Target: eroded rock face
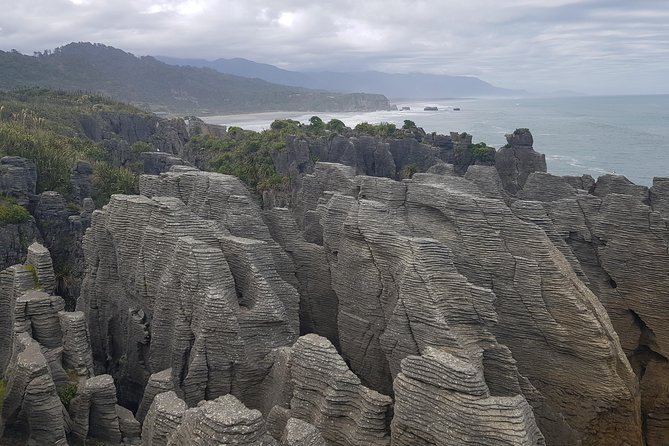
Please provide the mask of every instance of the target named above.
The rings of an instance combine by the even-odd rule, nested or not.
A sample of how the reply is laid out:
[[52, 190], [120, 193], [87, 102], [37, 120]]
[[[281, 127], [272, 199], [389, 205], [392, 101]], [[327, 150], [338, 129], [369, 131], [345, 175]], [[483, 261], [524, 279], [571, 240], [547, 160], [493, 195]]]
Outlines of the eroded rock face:
[[[423, 355], [428, 347], [440, 347], [460, 358], [478, 354], [490, 359], [486, 382], [496, 382], [492, 395], [524, 397], [534, 409], [537, 424], [546, 436], [547, 444], [558, 444], [566, 437], [588, 444], [608, 444], [613, 436], [638, 445], [641, 440], [638, 393], [633, 373], [604, 310], [595, 295], [579, 279], [567, 259], [539, 227], [517, 218], [503, 201], [485, 198], [475, 184], [461, 178], [423, 174], [402, 183], [377, 178], [357, 177], [341, 189], [358, 190], [355, 196], [336, 194], [328, 196], [317, 206], [332, 277], [332, 284], [339, 301], [338, 327], [343, 356], [366, 385], [388, 394], [405, 357]], [[493, 369], [506, 371], [507, 381], [498, 382]], [[502, 356], [498, 352], [507, 348], [509, 353]]]
[[547, 172], [545, 156], [533, 150], [533, 139], [531, 133], [526, 129], [520, 129], [513, 133], [506, 135], [507, 145], [499, 149], [496, 154], [495, 164], [505, 190], [510, 194], [514, 195], [523, 188], [528, 177], [533, 172]]
[[273, 446], [277, 445], [276, 441], [267, 433], [262, 415], [258, 410], [250, 410], [232, 395], [225, 395], [214, 400], [201, 403], [196, 407], [185, 411], [180, 425], [175, 431], [168, 442], [167, 446], [206, 446], [218, 444], [233, 444], [255, 446]]
[[142, 179], [142, 192], [152, 196], [114, 196], [105, 209], [93, 214], [93, 225], [84, 239], [87, 267], [79, 308], [86, 313], [91, 333], [96, 371], [110, 371], [119, 386], [122, 406], [138, 407], [151, 374], [170, 369], [175, 392], [191, 406], [232, 392], [250, 407], [260, 407], [263, 397], [257, 389], [272, 362], [265, 357], [275, 348], [292, 344], [299, 334], [299, 294], [283, 277], [295, 279], [291, 261], [271, 236], [261, 217], [259, 207], [254, 207], [246, 190], [235, 177], [186, 170]]
[[470, 363], [438, 349], [428, 348], [424, 356], [409, 356], [402, 361], [402, 369], [395, 381], [395, 393], [396, 401], [392, 426], [392, 445], [442, 445], [467, 444], [474, 439], [477, 444], [502, 445], [546, 445], [544, 439], [535, 422], [532, 408], [521, 395], [511, 397], [491, 396], [481, 368], [475, 367]]
[[356, 375], [352, 373], [329, 341], [322, 337], [310, 333], [300, 338], [290, 350], [289, 357], [279, 361], [280, 366], [272, 371], [271, 384], [276, 392], [274, 406], [268, 416], [269, 429], [277, 439], [281, 439], [289, 428], [288, 423], [291, 418], [297, 418], [314, 426], [329, 444], [346, 445], [390, 445], [387, 422], [388, 412], [392, 403], [390, 398], [364, 386]]
[[0, 195], [10, 196], [16, 199], [19, 204], [28, 205], [36, 192], [37, 175], [36, 171], [36, 167], [33, 161], [23, 158], [15, 156], [5, 156], [0, 159]]
[[607, 175], [598, 179], [592, 194], [566, 194], [560, 199], [535, 205], [535, 219], [540, 218], [547, 222], [544, 228], [557, 246], [561, 243], [574, 259], [571, 263], [579, 268], [583, 281], [597, 296], [606, 309], [624, 350], [640, 382], [641, 410], [645, 423], [647, 444], [659, 445], [669, 441], [667, 434], [669, 425], [665, 415], [669, 394], [661, 382], [669, 380], [669, 370], [667, 366], [669, 335], [665, 321], [669, 312], [667, 290], [668, 240], [665, 208], [666, 192], [660, 179], [649, 193], [647, 188], [634, 185], [621, 176]]

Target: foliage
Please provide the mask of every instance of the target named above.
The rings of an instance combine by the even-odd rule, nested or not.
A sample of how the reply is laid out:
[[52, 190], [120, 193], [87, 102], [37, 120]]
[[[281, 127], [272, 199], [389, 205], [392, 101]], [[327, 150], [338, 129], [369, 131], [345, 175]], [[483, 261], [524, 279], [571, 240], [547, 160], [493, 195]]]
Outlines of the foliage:
[[137, 156], [141, 155], [141, 153], [148, 152], [153, 152], [154, 150], [153, 146], [145, 142], [141, 141], [138, 141], [131, 145], [131, 150], [134, 155]]
[[343, 121], [336, 119], [332, 118], [326, 125], [326, 129], [332, 132], [339, 133], [344, 133], [347, 128]]
[[57, 393], [64, 407], [69, 410], [69, 406], [71, 402], [75, 397], [78, 391], [78, 386], [76, 382], [68, 382], [68, 383], [61, 385], [57, 387]]
[[138, 181], [138, 176], [128, 169], [122, 168], [116, 168], [102, 161], [98, 161], [94, 163], [92, 183], [94, 190], [94, 194], [93, 198], [97, 206], [100, 207], [107, 203], [113, 194], [139, 194]]
[[362, 122], [355, 126], [354, 129], [355, 133], [359, 135], [367, 135], [376, 137], [387, 138], [393, 137], [397, 135], [397, 129], [395, 125], [391, 123], [383, 122], [376, 125], [370, 124], [366, 122]]
[[412, 176], [419, 171], [418, 166], [414, 163], [412, 163], [405, 166], [404, 166], [400, 173], [400, 177], [403, 179], [410, 178], [414, 177]]
[[325, 129], [325, 124], [321, 118], [317, 116], [312, 116], [309, 121], [310, 121], [309, 130], [313, 131], [315, 133], [322, 133]]
[[7, 197], [0, 197], [0, 226], [10, 224], [18, 224], [26, 222], [30, 219], [30, 214], [26, 208], [18, 204], [14, 199]]
[[[87, 160], [94, 163], [97, 169], [93, 180], [96, 184], [95, 199], [98, 206], [104, 205], [112, 193], [135, 193], [137, 189], [137, 179], [135, 175], [130, 175], [128, 170], [111, 166], [102, 147], [86, 137], [82, 122], [94, 122], [99, 113], [113, 112], [146, 115], [146, 113], [134, 107], [113, 101], [103, 96], [78, 93], [68, 93], [37, 88], [8, 92], [0, 92], [0, 156], [11, 155], [23, 157], [31, 160], [35, 163], [37, 171], [37, 194], [51, 189], [67, 197], [71, 191], [71, 170], [76, 160]], [[133, 154], [152, 149], [148, 143], [134, 143], [132, 148]]]
[[32, 264], [27, 264], [23, 266], [25, 270], [31, 273], [33, 279], [33, 283], [34, 289], [38, 289], [42, 288], [42, 286], [39, 280], [36, 269], [35, 268]]
[[0, 379], [0, 413], [2, 413], [3, 406], [4, 404], [4, 400], [6, 395], [7, 381], [3, 379]]
[[474, 159], [483, 163], [491, 163], [495, 161], [495, 156], [496, 152], [494, 148], [487, 146], [485, 143], [481, 142], [476, 144], [472, 144], [468, 146], [468, 151], [473, 155]]
[[404, 123], [402, 127], [403, 130], [409, 130], [416, 129], [417, 127], [414, 121], [410, 120], [404, 120]]

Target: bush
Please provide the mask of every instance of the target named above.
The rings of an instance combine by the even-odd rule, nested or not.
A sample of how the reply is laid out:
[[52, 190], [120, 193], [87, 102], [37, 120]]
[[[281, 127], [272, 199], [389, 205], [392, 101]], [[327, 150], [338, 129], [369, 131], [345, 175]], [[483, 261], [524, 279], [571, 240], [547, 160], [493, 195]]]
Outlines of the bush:
[[15, 224], [20, 224], [26, 222], [30, 219], [30, 215], [26, 208], [16, 203], [17, 202], [13, 199], [5, 197], [0, 197], [0, 225]]
[[0, 379], [0, 413], [2, 413], [6, 391], [7, 381], [3, 379]]
[[57, 393], [64, 407], [69, 410], [69, 406], [71, 402], [77, 394], [78, 390], [78, 384], [74, 382], [70, 382], [57, 387]]
[[331, 119], [326, 125], [326, 129], [333, 132], [340, 133], [344, 133], [347, 128], [343, 121], [342, 121], [338, 119]]
[[109, 201], [112, 194], [139, 194], [138, 181], [138, 177], [131, 171], [127, 169], [114, 167], [104, 162], [99, 161], [94, 163], [93, 175], [92, 182], [94, 190], [94, 200], [97, 207], [101, 207]]

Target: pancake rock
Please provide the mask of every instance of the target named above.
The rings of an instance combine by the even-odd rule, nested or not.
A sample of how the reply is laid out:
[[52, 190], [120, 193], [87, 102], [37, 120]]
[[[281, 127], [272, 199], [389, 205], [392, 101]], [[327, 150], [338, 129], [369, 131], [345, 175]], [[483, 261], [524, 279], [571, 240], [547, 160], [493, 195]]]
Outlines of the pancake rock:
[[[250, 407], [258, 407], [264, 402], [258, 386], [271, 366], [267, 355], [275, 348], [292, 344], [299, 334], [299, 294], [283, 277], [295, 279], [292, 263], [271, 235], [243, 185], [234, 177], [185, 169], [155, 177], [142, 176], [142, 192], [151, 196], [114, 196], [104, 210], [94, 212], [92, 225], [84, 240], [87, 269], [78, 306], [88, 317], [96, 372], [110, 372], [120, 390], [121, 404], [127, 407], [138, 407], [150, 375], [171, 368], [172, 389], [191, 406], [232, 392]], [[148, 401], [143, 406], [142, 413], [147, 409]]]
[[[581, 281], [566, 258], [537, 225], [519, 220], [503, 201], [486, 198], [474, 183], [458, 177], [417, 174], [412, 180], [399, 183], [377, 178], [358, 177], [342, 183], [341, 191], [352, 195], [325, 194], [317, 209], [323, 231], [323, 239], [332, 275], [332, 287], [339, 300], [338, 324], [342, 353], [362, 382], [384, 393], [388, 393], [405, 357], [422, 355], [427, 347], [442, 347], [460, 359], [472, 352], [501, 362], [487, 360], [491, 374], [485, 372], [486, 382], [496, 382], [494, 395], [523, 396], [534, 409], [536, 421], [548, 444], [557, 444], [569, 437], [571, 444], [608, 444], [613, 437], [639, 445], [641, 440], [638, 393], [633, 373], [605, 311], [593, 293]], [[493, 370], [509, 370], [500, 383]]]
[[499, 149], [496, 154], [495, 161], [495, 166], [498, 172], [505, 190], [510, 194], [514, 195], [523, 188], [528, 177], [533, 172], [546, 172], [547, 170], [545, 155], [536, 152], [533, 148], [533, 138], [529, 130], [525, 129], [517, 129], [514, 133], [506, 135], [507, 145]]
[[290, 417], [307, 422], [315, 427], [329, 444], [345, 445], [390, 445], [387, 422], [388, 414], [392, 401], [389, 397], [363, 386], [359, 378], [353, 374], [329, 341], [315, 334], [308, 334], [300, 338], [290, 350], [289, 359], [281, 362], [279, 368], [273, 370], [273, 375], [283, 375], [280, 380], [272, 379], [272, 388], [283, 387], [287, 392], [278, 391], [279, 395], [268, 417], [269, 430], [279, 439], [288, 434]]
[[203, 402], [196, 407], [185, 411], [181, 423], [171, 436], [167, 446], [210, 446], [222, 444], [228, 444], [258, 446], [274, 446], [278, 444], [267, 432], [260, 411], [247, 409], [241, 402], [231, 395], [225, 395], [214, 400]]
[[142, 446], [167, 446], [169, 440], [180, 425], [187, 408], [187, 404], [172, 391], [156, 394], [144, 420], [142, 431]]
[[563, 244], [577, 262], [584, 281], [597, 296], [606, 309], [624, 350], [640, 382], [641, 406], [647, 444], [658, 445], [669, 441], [669, 421], [666, 416], [669, 399], [669, 392], [664, 384], [669, 378], [667, 363], [669, 352], [669, 331], [665, 322], [669, 314], [669, 296], [667, 291], [669, 272], [669, 236], [667, 232], [665, 206], [667, 192], [660, 178], [651, 190], [631, 183], [623, 177], [607, 175], [599, 178], [591, 194], [565, 194], [563, 198], [535, 205], [536, 217], [547, 221], [547, 226], [543, 226], [556, 245]]

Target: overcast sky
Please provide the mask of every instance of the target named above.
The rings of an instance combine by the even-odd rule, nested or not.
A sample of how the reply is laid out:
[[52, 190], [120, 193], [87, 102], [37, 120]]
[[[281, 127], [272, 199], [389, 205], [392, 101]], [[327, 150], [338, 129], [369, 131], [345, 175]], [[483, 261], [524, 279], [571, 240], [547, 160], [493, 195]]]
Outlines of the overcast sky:
[[145, 0], [0, 0], [0, 50], [16, 49], [27, 54], [76, 41], [98, 42], [117, 47], [138, 55], [164, 55], [177, 57], [218, 58], [242, 57], [292, 70], [377, 70], [391, 72], [416, 72], [475, 75], [498, 86], [544, 92], [565, 89], [588, 93], [669, 93], [669, 0], [327, 0], [220, 0], [155, 1]]

